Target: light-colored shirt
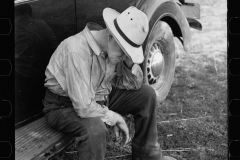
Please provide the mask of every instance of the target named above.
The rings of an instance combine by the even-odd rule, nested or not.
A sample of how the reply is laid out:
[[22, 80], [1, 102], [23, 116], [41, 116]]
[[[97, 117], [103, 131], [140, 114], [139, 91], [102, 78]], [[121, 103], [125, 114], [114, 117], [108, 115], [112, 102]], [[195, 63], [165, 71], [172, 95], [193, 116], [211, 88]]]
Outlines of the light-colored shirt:
[[94, 117], [98, 117], [109, 125], [113, 126], [116, 122], [113, 116], [113, 111], [109, 110], [107, 106], [98, 104], [96, 101], [106, 100], [112, 89], [112, 85], [113, 85], [121, 89], [136, 90], [141, 87], [143, 80], [143, 74], [139, 65], [135, 64], [133, 65], [132, 69], [128, 69], [121, 60], [117, 65], [115, 69], [110, 68], [107, 62], [109, 61], [107, 54], [103, 52], [91, 33], [91, 30], [102, 30], [102, 27], [93, 23], [88, 23], [83, 31], [64, 40], [60, 44], [53, 54], [45, 71], [46, 79], [45, 87], [49, 88], [54, 93], [63, 96], [68, 96], [71, 100], [74, 108], [78, 116], [82, 118]]

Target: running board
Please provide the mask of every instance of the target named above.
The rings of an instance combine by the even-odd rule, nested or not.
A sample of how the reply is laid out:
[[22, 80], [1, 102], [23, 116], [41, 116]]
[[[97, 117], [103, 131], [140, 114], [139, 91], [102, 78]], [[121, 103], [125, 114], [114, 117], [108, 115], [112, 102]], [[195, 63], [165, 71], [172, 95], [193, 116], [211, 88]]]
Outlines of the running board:
[[46, 122], [44, 117], [41, 118], [16, 130], [15, 131], [15, 159], [18, 160], [40, 160], [47, 159], [58, 153], [66, 147], [70, 145], [70, 144], [74, 142], [74, 138], [70, 136], [50, 128]]

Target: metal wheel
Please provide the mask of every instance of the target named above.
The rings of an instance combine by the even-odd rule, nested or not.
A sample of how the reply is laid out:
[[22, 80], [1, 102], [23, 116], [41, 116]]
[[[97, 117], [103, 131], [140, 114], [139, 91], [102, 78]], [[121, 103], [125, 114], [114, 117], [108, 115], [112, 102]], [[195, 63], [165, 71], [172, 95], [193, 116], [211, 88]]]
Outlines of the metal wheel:
[[144, 83], [148, 84], [154, 88], [156, 92], [158, 101], [159, 103], [163, 101], [165, 99], [169, 92], [174, 78], [175, 66], [175, 47], [173, 39], [173, 35], [171, 29], [168, 25], [168, 24], [162, 21], [158, 21], [152, 28], [152, 29], [149, 34], [147, 41], [145, 52], [145, 60], [143, 65], [145, 78]]
[[162, 47], [161, 47], [160, 43], [154, 43], [151, 48], [149, 52], [149, 54], [147, 62], [147, 73], [148, 81], [150, 85], [155, 84], [158, 79], [160, 75], [163, 70], [164, 63], [164, 59], [161, 50]]

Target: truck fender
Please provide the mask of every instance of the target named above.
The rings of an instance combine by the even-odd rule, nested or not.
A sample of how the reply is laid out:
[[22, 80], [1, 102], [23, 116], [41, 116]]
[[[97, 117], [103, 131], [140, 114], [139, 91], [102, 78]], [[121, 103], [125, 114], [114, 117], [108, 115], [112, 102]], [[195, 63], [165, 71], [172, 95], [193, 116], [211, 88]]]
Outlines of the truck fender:
[[[146, 14], [149, 20], [149, 32], [153, 28], [157, 21], [162, 20], [160, 21], [165, 21], [171, 28], [174, 36], [178, 38], [182, 43], [184, 47], [184, 49], [187, 53], [190, 49], [190, 45], [191, 37], [190, 27], [188, 22], [183, 12], [180, 7], [175, 1], [171, 0], [146, 0], [144, 1], [140, 1], [137, 6], [137, 8], [138, 8]], [[143, 46], [144, 48], [145, 50], [145, 46]]]
[[197, 19], [193, 18], [187, 18], [189, 24], [191, 28], [193, 28], [197, 30], [202, 31], [202, 25]]

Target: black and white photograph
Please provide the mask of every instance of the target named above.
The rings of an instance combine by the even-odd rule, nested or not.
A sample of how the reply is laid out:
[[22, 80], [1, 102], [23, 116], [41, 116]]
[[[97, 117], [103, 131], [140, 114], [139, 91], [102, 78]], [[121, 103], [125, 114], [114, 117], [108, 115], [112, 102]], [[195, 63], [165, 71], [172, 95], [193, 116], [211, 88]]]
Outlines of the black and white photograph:
[[14, 0], [14, 31], [15, 55], [15, 160], [21, 160], [228, 160], [228, 153], [227, 64], [227, 0]]

